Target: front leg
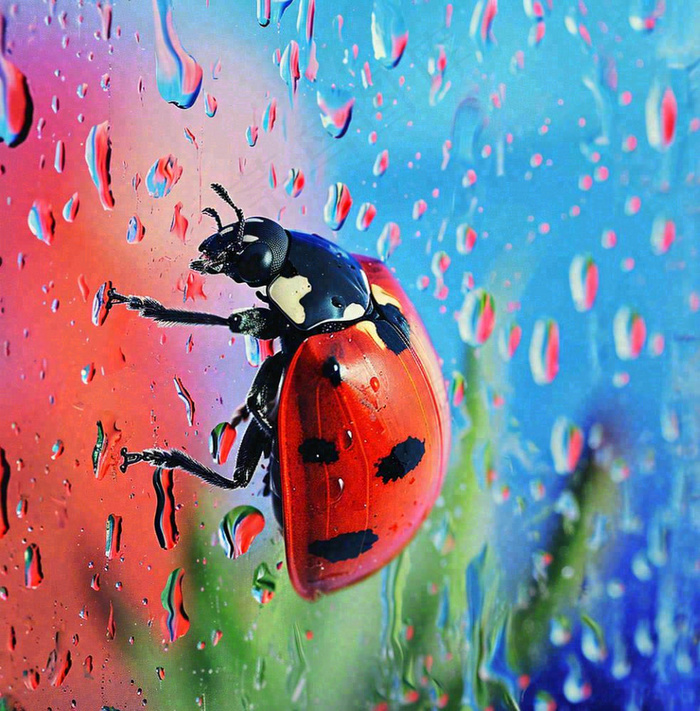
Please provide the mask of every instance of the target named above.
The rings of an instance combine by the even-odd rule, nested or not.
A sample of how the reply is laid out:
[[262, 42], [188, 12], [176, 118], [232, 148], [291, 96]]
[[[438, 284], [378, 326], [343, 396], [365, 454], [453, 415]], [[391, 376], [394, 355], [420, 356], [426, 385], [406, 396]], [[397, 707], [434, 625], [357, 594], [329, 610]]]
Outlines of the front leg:
[[120, 294], [112, 287], [110, 282], [106, 282], [96, 293], [93, 308], [93, 324], [101, 325], [110, 311], [115, 305], [124, 304], [131, 310], [138, 311], [140, 316], [154, 320], [161, 325], [187, 325], [191, 326], [204, 325], [220, 325], [228, 327], [235, 334], [249, 335], [260, 339], [271, 340], [281, 336], [283, 325], [279, 316], [269, 309], [255, 307], [236, 310], [228, 317], [179, 309], [170, 309], [151, 297], [146, 297]]

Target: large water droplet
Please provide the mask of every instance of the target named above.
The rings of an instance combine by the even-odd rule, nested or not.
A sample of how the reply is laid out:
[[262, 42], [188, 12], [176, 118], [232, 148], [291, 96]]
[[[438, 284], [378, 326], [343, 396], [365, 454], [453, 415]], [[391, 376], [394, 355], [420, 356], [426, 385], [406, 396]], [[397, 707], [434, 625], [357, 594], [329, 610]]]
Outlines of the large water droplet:
[[486, 342], [492, 333], [495, 323], [495, 302], [491, 294], [482, 289], [477, 289], [467, 293], [458, 321], [460, 335], [463, 341], [472, 346], [479, 346]]
[[324, 219], [326, 223], [332, 230], [337, 231], [341, 229], [347, 217], [352, 204], [352, 198], [349, 190], [345, 184], [339, 182], [329, 187], [328, 198], [324, 210]]
[[5, 37], [6, 21], [4, 16], [0, 13], [0, 142], [5, 142], [11, 147], [15, 147], [21, 144], [26, 138], [30, 129], [33, 116], [33, 103], [25, 75], [11, 62], [5, 57]]
[[165, 633], [169, 642], [173, 642], [187, 633], [190, 625], [189, 618], [184, 607], [184, 600], [182, 588], [183, 580], [185, 572], [183, 568], [175, 568], [170, 574], [161, 595], [161, 602], [166, 614], [164, 620]]
[[166, 550], [172, 549], [177, 543], [179, 539], [179, 534], [175, 518], [175, 503], [173, 489], [173, 472], [159, 467], [153, 473], [153, 484], [156, 495], [156, 509], [154, 525], [156, 536], [161, 547]]
[[219, 542], [228, 558], [234, 559], [246, 553], [255, 539], [264, 529], [265, 521], [263, 514], [254, 506], [244, 505], [235, 508], [228, 512], [221, 521], [218, 530]]
[[28, 225], [32, 233], [41, 241], [48, 245], [52, 244], [55, 233], [55, 220], [50, 203], [43, 199], [38, 199], [34, 201], [28, 216]]
[[350, 123], [355, 99], [350, 92], [336, 88], [330, 88], [329, 90], [317, 91], [317, 103], [321, 112], [320, 116], [322, 124], [327, 133], [335, 138], [340, 138], [345, 135]]
[[375, 57], [385, 68], [393, 68], [400, 62], [406, 47], [409, 34], [405, 24], [400, 2], [396, 0], [375, 0], [373, 7], [371, 19], [371, 27], [372, 43]]
[[195, 102], [202, 86], [203, 70], [197, 61], [185, 51], [175, 30], [173, 20], [173, 8], [171, 0], [153, 0], [153, 5], [155, 28], [156, 79], [159, 92], [165, 101], [183, 109], [190, 108]]
[[110, 126], [108, 120], [92, 127], [86, 140], [85, 147], [85, 158], [92, 180], [96, 187], [103, 209], [112, 210], [115, 203], [110, 187], [111, 181], [110, 169], [111, 153], [111, 140], [109, 136]]
[[177, 158], [170, 154], [159, 159], [151, 166], [146, 179], [147, 188], [150, 196], [157, 198], [161, 198], [167, 196], [178, 181], [182, 175], [183, 169], [179, 164]]
[[210, 453], [215, 462], [220, 465], [226, 462], [231, 449], [236, 439], [236, 428], [227, 422], [222, 422], [212, 429], [209, 442]]

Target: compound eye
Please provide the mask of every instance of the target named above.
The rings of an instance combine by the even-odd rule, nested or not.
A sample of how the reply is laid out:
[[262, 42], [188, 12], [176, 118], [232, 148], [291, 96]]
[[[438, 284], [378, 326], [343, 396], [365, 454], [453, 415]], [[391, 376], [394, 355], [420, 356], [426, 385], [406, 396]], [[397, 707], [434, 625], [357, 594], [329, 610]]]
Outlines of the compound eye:
[[242, 279], [249, 284], [258, 285], [264, 284], [270, 279], [273, 261], [273, 254], [272, 250], [268, 245], [261, 241], [257, 241], [247, 246], [239, 258], [238, 265], [238, 271]]

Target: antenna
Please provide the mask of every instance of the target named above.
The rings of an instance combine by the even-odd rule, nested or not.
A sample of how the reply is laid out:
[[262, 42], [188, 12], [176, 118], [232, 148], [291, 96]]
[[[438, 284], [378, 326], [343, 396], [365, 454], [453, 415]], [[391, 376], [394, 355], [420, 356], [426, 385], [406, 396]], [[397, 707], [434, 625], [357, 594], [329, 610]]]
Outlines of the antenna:
[[202, 210], [202, 213], [207, 215], [215, 219], [217, 226], [219, 233], [223, 227], [221, 219], [218, 213], [215, 209], [210, 207], [207, 207]]
[[238, 244], [242, 244], [243, 240], [245, 221], [245, 217], [243, 211], [233, 201], [225, 188], [221, 185], [217, 183], [212, 183], [211, 186], [214, 191], [217, 195], [234, 209], [239, 221], [239, 225], [237, 237]]

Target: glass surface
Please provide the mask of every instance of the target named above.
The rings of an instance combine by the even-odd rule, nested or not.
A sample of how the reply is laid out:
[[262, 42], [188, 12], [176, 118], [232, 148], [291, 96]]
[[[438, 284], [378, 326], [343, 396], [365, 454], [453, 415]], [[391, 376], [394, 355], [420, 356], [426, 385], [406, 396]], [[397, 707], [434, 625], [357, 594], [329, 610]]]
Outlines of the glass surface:
[[[697, 219], [700, 124], [700, 13], [696, 2], [523, 0], [325, 2], [312, 0], [100, 2], [33, 1], [3, 4], [0, 68], [0, 403], [0, 709], [435, 709], [698, 709], [700, 357]], [[218, 490], [180, 471], [157, 473], [145, 463], [119, 472], [120, 448], [177, 447], [230, 477], [244, 424], [224, 465], [215, 466], [209, 436], [243, 402], [266, 348], [219, 326], [163, 328], [117, 305], [100, 328], [91, 323], [94, 296], [107, 280], [122, 294], [150, 296], [170, 307], [220, 314], [259, 303], [252, 288], [188, 268], [216, 224], [200, 210], [213, 205], [227, 224], [234, 216], [208, 185], [222, 184], [246, 214], [270, 216], [288, 229], [320, 234], [355, 254], [379, 257], [391, 268], [419, 312], [442, 361], [454, 423], [450, 463], [440, 498], [412, 543], [389, 566], [357, 585], [309, 603], [294, 593], [262, 466], [245, 490]], [[231, 446], [232, 432], [222, 426], [214, 434], [219, 449]]]

